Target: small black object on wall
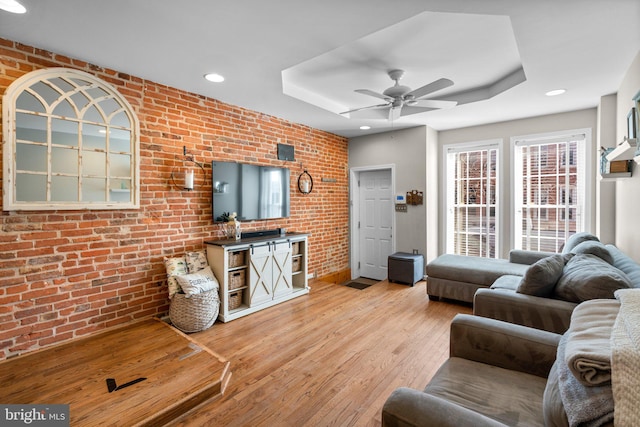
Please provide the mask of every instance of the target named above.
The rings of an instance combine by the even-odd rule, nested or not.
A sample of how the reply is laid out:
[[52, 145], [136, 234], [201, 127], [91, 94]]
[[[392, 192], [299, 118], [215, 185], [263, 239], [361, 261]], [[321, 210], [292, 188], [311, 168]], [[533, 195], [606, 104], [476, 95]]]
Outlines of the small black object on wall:
[[278, 154], [278, 159], [281, 160], [290, 161], [294, 161], [295, 159], [294, 148], [292, 145], [281, 144], [277, 144]]
[[306, 168], [303, 173], [299, 175], [298, 182], [298, 187], [299, 191], [303, 194], [308, 194], [312, 192], [313, 188], [313, 180], [311, 176], [307, 171]]

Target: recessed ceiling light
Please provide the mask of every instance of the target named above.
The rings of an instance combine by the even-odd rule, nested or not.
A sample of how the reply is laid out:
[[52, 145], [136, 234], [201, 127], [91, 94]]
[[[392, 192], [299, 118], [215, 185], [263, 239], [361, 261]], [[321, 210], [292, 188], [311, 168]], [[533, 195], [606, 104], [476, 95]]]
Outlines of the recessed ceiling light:
[[360, 126], [360, 129], [363, 130], [367, 130], [371, 129], [371, 127], [366, 125]]
[[210, 74], [205, 74], [204, 78], [209, 81], [219, 83], [224, 81], [225, 80], [224, 77], [216, 73], [208, 73]]
[[555, 96], [560, 95], [565, 93], [567, 91], [564, 89], [555, 89], [557, 90], [552, 90], [548, 92], [546, 92], [545, 96]]
[[22, 14], [26, 12], [26, 8], [16, 0], [0, 0], [0, 9], [13, 13]]

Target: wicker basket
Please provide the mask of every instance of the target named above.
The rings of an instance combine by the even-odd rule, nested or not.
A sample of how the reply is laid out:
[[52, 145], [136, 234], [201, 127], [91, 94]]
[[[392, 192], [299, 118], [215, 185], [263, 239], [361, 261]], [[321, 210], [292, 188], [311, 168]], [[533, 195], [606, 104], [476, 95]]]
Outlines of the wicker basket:
[[239, 289], [228, 293], [228, 308], [229, 310], [233, 310], [237, 308], [242, 305], [243, 301], [243, 289]]
[[300, 254], [300, 247], [301, 243], [299, 242], [293, 242], [292, 245], [292, 255], [296, 255]]
[[170, 305], [169, 316], [172, 324], [181, 331], [188, 333], [198, 332], [206, 329], [212, 326], [218, 316], [220, 302], [217, 289], [208, 291], [193, 295], [187, 299], [185, 294], [177, 293], [172, 297]]
[[230, 268], [237, 267], [244, 265], [245, 261], [245, 255], [246, 251], [237, 251], [235, 252], [229, 252], [228, 256], [229, 256], [228, 262]]
[[292, 261], [292, 272], [297, 272], [301, 271], [302, 267], [301, 257], [294, 257]]
[[242, 270], [237, 270], [229, 272], [229, 290], [237, 289], [245, 286], [245, 269], [240, 269]]

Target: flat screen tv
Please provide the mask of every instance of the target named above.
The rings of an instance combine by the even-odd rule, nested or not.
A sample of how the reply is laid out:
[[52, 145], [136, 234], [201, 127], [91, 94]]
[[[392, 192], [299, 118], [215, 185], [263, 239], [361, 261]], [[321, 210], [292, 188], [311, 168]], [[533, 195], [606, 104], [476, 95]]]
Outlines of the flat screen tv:
[[288, 168], [265, 166], [234, 162], [212, 161], [212, 183], [213, 193], [212, 202], [213, 220], [217, 222], [224, 220], [224, 214], [236, 212], [238, 220], [243, 221], [290, 217], [290, 172]]

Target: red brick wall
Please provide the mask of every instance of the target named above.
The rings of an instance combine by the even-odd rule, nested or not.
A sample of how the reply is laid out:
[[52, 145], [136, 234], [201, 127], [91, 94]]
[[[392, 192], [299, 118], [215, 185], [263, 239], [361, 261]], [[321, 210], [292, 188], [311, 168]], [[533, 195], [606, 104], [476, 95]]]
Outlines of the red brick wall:
[[[347, 139], [338, 136], [118, 72], [0, 38], [0, 93], [17, 78], [36, 69], [61, 66], [79, 69], [93, 74], [111, 84], [131, 103], [140, 121], [141, 207], [137, 210], [1, 212], [0, 244], [0, 359], [60, 342], [144, 317], [163, 315], [169, 311], [163, 257], [203, 248], [203, 241], [222, 237], [220, 226], [212, 222], [210, 160], [232, 160], [289, 167], [292, 171], [291, 194], [291, 218], [243, 223], [243, 230], [285, 228], [310, 234], [309, 272], [321, 277], [348, 269], [348, 174]], [[170, 186], [170, 174], [184, 147], [206, 166], [206, 179], [199, 175], [200, 186], [193, 192], [180, 191]], [[297, 177], [302, 171], [301, 163], [315, 179], [311, 195], [303, 195], [297, 191]], [[277, 161], [277, 143], [291, 144], [295, 147], [296, 162]], [[322, 177], [335, 178], [337, 182], [321, 182]]]

